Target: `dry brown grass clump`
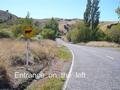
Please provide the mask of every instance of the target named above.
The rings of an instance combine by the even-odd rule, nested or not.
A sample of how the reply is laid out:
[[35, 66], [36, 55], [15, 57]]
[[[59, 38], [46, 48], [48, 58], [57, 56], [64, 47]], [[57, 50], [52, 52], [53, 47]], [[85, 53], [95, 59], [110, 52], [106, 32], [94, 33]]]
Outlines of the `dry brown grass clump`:
[[[11, 63], [11, 58], [16, 57], [21, 57], [22, 59], [25, 58], [26, 47], [26, 43], [25, 41], [21, 41], [6, 39], [0, 39], [0, 64], [5, 65], [6, 67], [10, 65]], [[57, 46], [55, 42], [48, 40], [42, 40], [40, 41], [34, 41], [30, 42], [30, 45], [31, 53], [33, 52], [37, 54], [38, 56], [42, 58], [42, 56], [46, 57], [45, 56], [55, 57], [57, 49], [56, 45]]]
[[29, 68], [31, 69], [31, 72], [28, 71], [24, 68], [19, 68], [21, 67], [25, 67], [25, 61], [26, 43], [23, 39], [23, 41], [7, 39], [0, 39], [0, 66], [4, 66], [6, 69], [6, 71], [9, 78], [10, 76], [10, 82], [12, 82], [14, 87], [18, 87], [16, 86], [23, 82], [24, 80], [25, 82], [24, 78], [22, 81], [22, 79], [16, 80], [14, 76], [14, 75], [16, 71], [19, 72], [24, 72], [29, 73], [33, 72], [31, 73], [38, 72], [42, 67], [43, 69], [44, 65], [49, 65], [50, 62], [55, 59], [57, 52], [57, 46], [55, 42], [50, 40], [33, 41], [30, 42], [30, 58], [31, 62], [30, 63], [32, 64], [29, 64]]
[[1, 64], [6, 67], [10, 66], [11, 62], [11, 58], [15, 56], [19, 56], [23, 55], [25, 51], [24, 52], [25, 48], [25, 44], [23, 42], [15, 41], [15, 40], [1, 39], [0, 42], [0, 64]]
[[93, 41], [86, 43], [87, 46], [91, 46], [100, 47], [120, 47], [120, 45], [115, 43], [108, 42], [104, 41]]

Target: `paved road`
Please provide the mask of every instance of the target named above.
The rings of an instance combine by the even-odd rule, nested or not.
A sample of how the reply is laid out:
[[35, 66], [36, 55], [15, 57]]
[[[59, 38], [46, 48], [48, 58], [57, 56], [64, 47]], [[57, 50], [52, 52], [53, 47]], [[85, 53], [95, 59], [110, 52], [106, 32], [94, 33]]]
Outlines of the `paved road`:
[[[71, 49], [73, 51], [74, 55], [74, 61], [72, 70], [71, 75], [66, 85], [66, 89], [64, 90], [120, 90], [120, 52], [113, 49], [107, 48], [103, 48], [91, 47], [81, 46], [70, 44], [68, 44], [60, 40], [58, 40], [58, 42], [65, 45]], [[79, 77], [78, 78], [78, 73], [81, 76]]]

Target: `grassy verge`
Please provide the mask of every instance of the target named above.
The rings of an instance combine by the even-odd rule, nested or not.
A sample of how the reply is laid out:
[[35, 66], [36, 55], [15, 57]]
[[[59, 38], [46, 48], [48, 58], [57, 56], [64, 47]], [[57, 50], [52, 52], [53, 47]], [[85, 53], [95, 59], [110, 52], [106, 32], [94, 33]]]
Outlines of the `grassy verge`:
[[63, 46], [59, 47], [57, 55], [60, 60], [68, 61], [72, 60], [72, 55], [70, 51], [67, 47]]
[[[44, 82], [40, 88], [40, 90], [61, 90], [65, 81], [65, 78], [50, 78], [48, 79]], [[59, 59], [60, 60], [70, 62], [72, 59], [72, 55], [70, 51], [67, 47], [63, 46], [59, 46], [61, 47], [58, 47], [57, 56]]]
[[115, 48], [119, 51], [120, 51], [120, 48]]
[[[65, 78], [58, 78], [54, 77], [56, 78], [46, 78], [41, 81], [41, 80], [34, 82], [30, 87], [29, 86], [27, 90], [61, 90], [64, 84], [65, 80]], [[64, 61], [68, 61], [65, 63], [71, 63], [72, 57], [72, 55], [70, 51], [67, 47], [63, 46], [61, 46], [56, 49], [58, 49], [56, 53], [57, 55], [57, 59], [58, 57], [57, 62], [58, 62], [57, 66], [60, 66], [61, 70], [63, 66], [67, 64], [64, 64]], [[59, 62], [62, 62], [62, 65], [59, 65]], [[55, 66], [54, 68], [57, 70], [58, 70]], [[59, 77], [59, 74], [58, 75]]]
[[36, 82], [26, 89], [27, 90], [61, 90], [62, 87], [64, 83], [65, 79], [63, 78], [49, 78], [47, 79], [43, 81], [42, 80], [42, 84], [41, 82]]
[[59, 79], [55, 78], [51, 78], [49, 79], [42, 85], [40, 90], [61, 90], [61, 88], [63, 85], [65, 80], [61, 78]]

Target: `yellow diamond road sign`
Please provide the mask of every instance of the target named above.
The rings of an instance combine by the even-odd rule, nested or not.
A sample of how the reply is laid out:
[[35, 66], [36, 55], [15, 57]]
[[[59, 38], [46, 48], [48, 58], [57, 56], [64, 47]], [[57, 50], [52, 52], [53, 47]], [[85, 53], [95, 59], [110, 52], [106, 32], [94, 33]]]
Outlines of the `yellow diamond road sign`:
[[30, 38], [34, 36], [34, 32], [32, 26], [26, 26], [24, 30], [24, 34], [25, 38]]

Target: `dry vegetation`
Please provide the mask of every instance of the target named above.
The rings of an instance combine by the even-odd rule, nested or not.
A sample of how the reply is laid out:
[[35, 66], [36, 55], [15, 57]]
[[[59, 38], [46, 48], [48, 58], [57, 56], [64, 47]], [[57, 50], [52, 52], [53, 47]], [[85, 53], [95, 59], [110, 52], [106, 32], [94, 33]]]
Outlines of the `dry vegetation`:
[[[69, 59], [71, 58], [71, 53], [67, 51], [63, 51], [68, 49], [63, 48], [63, 46], [58, 46], [54, 41], [50, 40], [30, 41], [30, 60], [29, 65], [27, 68], [25, 64], [26, 50], [26, 43], [24, 40], [20, 40], [4, 39], [0, 39], [0, 74], [0, 84], [0, 89], [7, 89], [7, 88], [11, 89], [11, 88], [23, 90], [29, 86], [35, 79], [35, 77], [28, 79], [30, 78], [15, 78], [15, 72], [25, 73], [30, 74], [36, 73], [36, 74], [42, 71], [42, 72], [46, 74], [46, 75], [51, 72], [57, 71], [57, 73], [59, 73], [64, 65], [64, 64], [68, 65], [66, 64], [68, 63], [63, 63], [67, 61], [68, 62], [66, 59]], [[54, 71], [51, 71], [51, 69], [52, 67]], [[66, 55], [62, 55], [63, 52]], [[66, 60], [62, 60], [60, 59], [64, 59]], [[41, 79], [39, 82], [41, 83]], [[57, 86], [60, 87], [62, 86]], [[69, 63], [71, 63], [70, 61]], [[58, 55], [59, 54], [61, 55]]]
[[[24, 41], [20, 41], [5, 39], [1, 39], [0, 42], [0, 64], [4, 65], [5, 67], [9, 67], [12, 61], [11, 58], [16, 57], [14, 56], [18, 56], [22, 58], [25, 58], [26, 42]], [[37, 41], [32, 41], [32, 43], [30, 43], [31, 52], [33, 52], [37, 54], [42, 57], [43, 54], [49, 56], [54, 57], [57, 51], [57, 46], [53, 41], [47, 40], [42, 40], [44, 41], [35, 42]]]
[[[36, 41], [32, 41], [30, 45], [31, 51], [30, 49], [31, 53], [31, 59], [30, 57], [31, 62], [29, 62], [29, 68], [32, 70], [29, 72], [30, 71], [26, 70], [25, 65], [25, 58], [26, 42], [24, 41], [19, 41], [7, 39], [1, 39], [0, 42], [0, 65], [6, 73], [1, 73], [0, 76], [5, 75], [7, 76], [5, 77], [9, 77], [10, 82], [9, 84], [12, 88], [16, 88], [18, 87], [23, 88], [23, 85], [19, 86], [20, 83], [25, 81], [25, 79], [15, 79], [15, 75], [14, 77], [15, 72], [20, 72], [32, 73], [36, 72], [35, 73], [41, 70], [45, 65], [48, 66], [51, 61], [55, 59], [57, 50], [57, 44], [56, 46], [55, 42], [48, 40]], [[5, 86], [4, 86], [4, 88], [9, 88]], [[4, 83], [3, 85], [5, 85]], [[5, 79], [6, 81], [6, 78]]]
[[91, 41], [87, 43], [79, 43], [79, 45], [83, 45], [96, 47], [114, 47], [115, 48], [120, 47], [120, 45], [115, 43], [104, 41]]

